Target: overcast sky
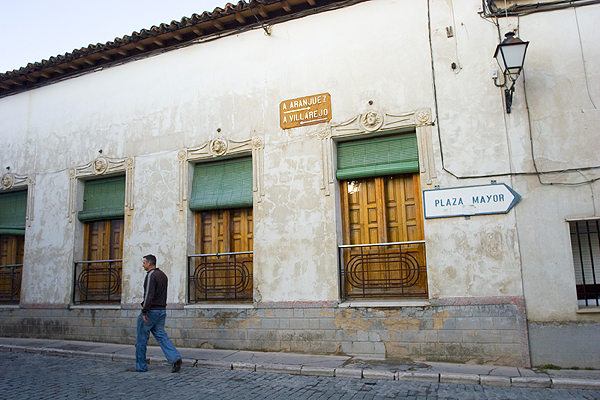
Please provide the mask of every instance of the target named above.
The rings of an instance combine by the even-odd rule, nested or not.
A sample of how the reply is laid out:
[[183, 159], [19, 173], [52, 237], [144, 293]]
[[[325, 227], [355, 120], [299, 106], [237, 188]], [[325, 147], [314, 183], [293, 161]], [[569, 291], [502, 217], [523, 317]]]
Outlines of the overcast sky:
[[143, 29], [191, 16], [195, 13], [200, 14], [204, 11], [213, 11], [215, 7], [223, 7], [229, 2], [237, 4], [238, 0], [73, 0], [0, 0], [0, 24], [2, 31], [0, 38], [0, 73], [14, 70], [32, 63], [40, 61], [97, 43], [105, 43]]

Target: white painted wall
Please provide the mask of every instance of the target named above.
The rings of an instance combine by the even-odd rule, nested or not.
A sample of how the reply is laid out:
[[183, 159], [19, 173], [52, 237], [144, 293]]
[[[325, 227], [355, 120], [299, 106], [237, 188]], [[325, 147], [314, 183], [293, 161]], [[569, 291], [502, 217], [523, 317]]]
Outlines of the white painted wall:
[[[282, 131], [279, 127], [279, 103], [284, 100], [325, 92], [332, 94], [332, 125], [350, 120], [369, 108], [390, 113], [412, 112], [424, 108], [433, 110], [432, 136], [436, 177], [429, 187], [422, 178], [423, 189], [489, 184], [491, 178], [513, 187], [523, 198], [509, 214], [425, 220], [430, 298], [517, 296], [525, 295], [530, 319], [538, 321], [597, 319], [577, 314], [566, 217], [598, 215], [598, 183], [574, 186], [541, 186], [536, 176], [511, 174], [533, 173], [530, 128], [538, 170], [600, 166], [596, 104], [600, 104], [600, 49], [594, 45], [600, 20], [600, 6], [573, 9], [500, 20], [502, 33], [519, 26], [519, 35], [530, 43], [523, 76], [518, 80], [511, 115], [504, 112], [502, 89], [495, 87], [490, 72], [498, 66], [492, 57], [499, 38], [495, 27], [477, 14], [478, 2], [432, 0], [428, 2], [377, 0], [276, 25], [268, 37], [261, 29], [177, 50], [0, 99], [0, 166], [11, 166], [13, 173], [35, 177], [35, 219], [27, 231], [22, 303], [69, 303], [71, 290], [72, 264], [80, 238], [73, 223], [68, 222], [69, 169], [91, 162], [101, 148], [107, 157], [134, 158], [134, 209], [126, 224], [123, 303], [141, 302], [143, 274], [141, 256], [153, 252], [170, 278], [169, 302], [186, 302], [186, 258], [190, 237], [190, 211], [178, 211], [178, 150], [198, 147], [219, 135], [240, 142], [260, 135], [264, 140], [264, 195], [254, 208], [254, 272], [256, 301], [325, 301], [338, 299], [337, 259], [339, 202], [333, 186], [329, 197], [321, 190], [322, 172], [318, 125]], [[599, 176], [597, 168], [579, 173], [544, 175], [542, 180], [570, 183]], [[454, 37], [445, 33], [451, 25]], [[452, 61], [461, 67], [453, 71]]]

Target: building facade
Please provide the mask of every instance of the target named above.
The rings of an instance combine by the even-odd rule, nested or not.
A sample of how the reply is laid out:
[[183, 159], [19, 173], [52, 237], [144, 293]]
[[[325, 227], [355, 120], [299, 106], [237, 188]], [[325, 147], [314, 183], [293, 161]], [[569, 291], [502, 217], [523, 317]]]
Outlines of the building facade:
[[[599, 152], [600, 53], [595, 42], [600, 13], [597, 2], [551, 2], [515, 1], [505, 2], [267, 0], [233, 5], [35, 64], [0, 75], [0, 162], [3, 169], [0, 196], [0, 335], [133, 343], [143, 289], [142, 256], [152, 252], [169, 278], [168, 333], [176, 346], [334, 354], [403, 360], [467, 362], [528, 366], [552, 363], [564, 367], [600, 367], [599, 248]], [[493, 53], [508, 31], [529, 42], [524, 65], [511, 97]]]

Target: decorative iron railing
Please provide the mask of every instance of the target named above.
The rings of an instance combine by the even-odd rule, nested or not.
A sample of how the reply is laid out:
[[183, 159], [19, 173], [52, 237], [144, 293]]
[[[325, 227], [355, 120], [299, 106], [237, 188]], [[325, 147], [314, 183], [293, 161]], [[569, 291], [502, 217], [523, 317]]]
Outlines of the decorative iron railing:
[[247, 252], [238, 252], [192, 255], [188, 256], [188, 303], [211, 301], [252, 301], [253, 295], [253, 251]]
[[571, 236], [575, 273], [576, 287], [578, 302], [580, 306], [600, 306], [600, 277], [598, 272], [600, 263], [600, 220], [570, 221]]
[[342, 299], [352, 298], [393, 297], [410, 297], [427, 298], [427, 275], [425, 259], [425, 241], [411, 241], [409, 242], [401, 242], [355, 245], [339, 245], [340, 258], [340, 294]]
[[74, 262], [74, 281], [73, 304], [90, 303], [120, 303], [121, 299], [121, 289], [122, 259], [116, 259], [112, 260], [86, 261]]
[[20, 296], [23, 264], [14, 264], [12, 265], [6, 265], [0, 266], [0, 303], [5, 304], [18, 304], [20, 300]]

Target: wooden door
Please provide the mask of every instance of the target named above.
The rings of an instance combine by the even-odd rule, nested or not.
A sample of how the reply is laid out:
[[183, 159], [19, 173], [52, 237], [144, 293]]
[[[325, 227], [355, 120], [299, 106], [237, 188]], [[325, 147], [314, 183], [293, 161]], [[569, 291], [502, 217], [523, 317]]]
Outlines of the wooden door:
[[[124, 219], [87, 222], [84, 229], [85, 238], [84, 247], [85, 261], [106, 261], [104, 262], [83, 264], [79, 271], [78, 280], [83, 299], [89, 301], [102, 301], [117, 300], [121, 290], [120, 280], [122, 265], [123, 241]], [[120, 260], [110, 262], [107, 260]]]
[[194, 269], [194, 278], [197, 282], [194, 287], [201, 293], [196, 293], [196, 298], [213, 299], [234, 299], [239, 297], [246, 298], [252, 296], [252, 254], [246, 254], [220, 255], [226, 253], [236, 253], [252, 251], [253, 247], [253, 229], [252, 208], [240, 208], [240, 209], [204, 211], [196, 213], [196, 254], [213, 255], [196, 258]]
[[23, 258], [24, 252], [24, 236], [12, 235], [0, 235], [0, 301], [18, 301], [20, 297]]
[[242, 209], [230, 210], [230, 224], [231, 228], [230, 241], [230, 251], [235, 252], [239, 252], [252, 251], [253, 247], [253, 229], [252, 208], [246, 208]]
[[[383, 177], [364, 178], [342, 182], [342, 199], [344, 243], [354, 245], [415, 241], [424, 240], [419, 174], [408, 174]], [[415, 265], [425, 266], [424, 246], [420, 244], [404, 244], [400, 246], [380, 246], [354, 247], [344, 251], [345, 268], [345, 292], [350, 295], [357, 292], [384, 295], [397, 292], [405, 293], [414, 291], [403, 286], [407, 284], [416, 285], [420, 294], [426, 287], [426, 274], [414, 271]]]

